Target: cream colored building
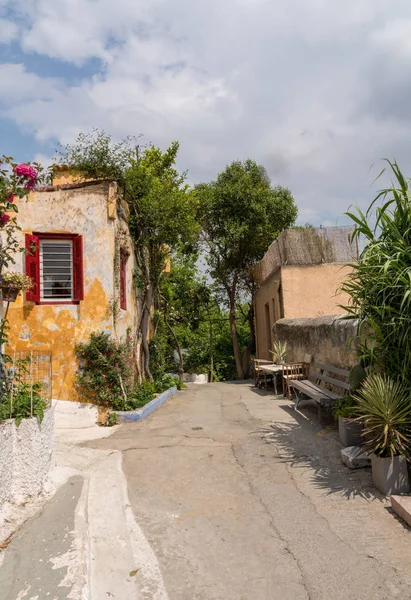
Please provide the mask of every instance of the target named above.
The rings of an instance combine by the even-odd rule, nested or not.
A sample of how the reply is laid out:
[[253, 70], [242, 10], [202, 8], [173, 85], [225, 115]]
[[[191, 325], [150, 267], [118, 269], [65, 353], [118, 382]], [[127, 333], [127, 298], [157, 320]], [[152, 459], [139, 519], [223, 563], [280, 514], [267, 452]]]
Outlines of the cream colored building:
[[255, 312], [257, 357], [271, 360], [270, 350], [274, 341], [273, 326], [280, 318], [318, 317], [324, 315], [341, 314], [345, 312], [339, 305], [347, 305], [349, 297], [338, 289], [351, 270], [346, 266], [359, 251], [349, 243], [349, 235], [353, 229], [345, 227], [332, 227], [328, 228], [301, 228], [285, 230], [270, 246], [263, 258], [253, 270], [253, 275], [258, 287], [254, 300]]
[[140, 310], [139, 303], [133, 290], [132, 281], [135, 264], [127, 222], [127, 208], [119, 197], [115, 183], [91, 181], [75, 184], [66, 173], [60, 171], [51, 186], [34, 190], [27, 200], [19, 200], [18, 224], [21, 228], [21, 246], [26, 248], [27, 254], [18, 254], [14, 265], [9, 270], [24, 272], [31, 276], [34, 283], [33, 288], [10, 305], [8, 317], [10, 327], [8, 352], [12, 355], [15, 350], [52, 350], [53, 384], [53, 399], [78, 400], [74, 383], [78, 365], [75, 354], [75, 343], [87, 341], [92, 331], [104, 331], [119, 339], [135, 334]]

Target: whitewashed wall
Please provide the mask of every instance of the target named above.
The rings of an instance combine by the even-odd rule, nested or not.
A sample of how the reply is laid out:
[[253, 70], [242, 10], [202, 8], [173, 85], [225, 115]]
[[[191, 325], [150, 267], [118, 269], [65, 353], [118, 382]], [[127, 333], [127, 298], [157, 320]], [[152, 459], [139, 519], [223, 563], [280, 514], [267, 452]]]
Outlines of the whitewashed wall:
[[6, 501], [19, 504], [29, 498], [36, 497], [43, 492], [44, 487], [47, 483], [50, 472], [55, 464], [54, 414], [54, 410], [50, 408], [46, 412], [41, 424], [37, 418], [23, 419], [18, 428], [13, 419], [0, 423], [0, 512]]

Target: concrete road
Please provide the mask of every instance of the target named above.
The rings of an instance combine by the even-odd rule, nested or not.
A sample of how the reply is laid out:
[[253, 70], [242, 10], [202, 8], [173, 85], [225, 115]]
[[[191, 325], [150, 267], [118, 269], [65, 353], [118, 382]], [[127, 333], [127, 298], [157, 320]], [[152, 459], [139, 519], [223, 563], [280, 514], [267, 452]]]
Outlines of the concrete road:
[[298, 415], [288, 401], [253, 389], [251, 385], [220, 383], [183, 390], [143, 424], [122, 426], [113, 436], [98, 443], [97, 448], [114, 448], [123, 452], [123, 465], [133, 512], [157, 558], [169, 600], [360, 600], [411, 599], [411, 533], [387, 511], [387, 505], [371, 486], [371, 474], [363, 470], [352, 472], [341, 463], [336, 432], [315, 427], [315, 412]]
[[315, 412], [303, 407], [303, 413], [296, 413], [288, 401], [253, 389], [251, 385], [219, 383], [182, 390], [143, 423], [119, 426], [110, 437], [85, 442], [83, 438], [62, 441], [60, 462], [70, 469], [70, 478], [39, 516], [25, 525], [7, 549], [0, 575], [0, 600], [80, 599], [159, 600], [370, 600], [411, 599], [411, 532], [390, 514], [387, 502], [374, 492], [369, 471], [349, 471], [340, 461], [336, 431], [315, 426]]

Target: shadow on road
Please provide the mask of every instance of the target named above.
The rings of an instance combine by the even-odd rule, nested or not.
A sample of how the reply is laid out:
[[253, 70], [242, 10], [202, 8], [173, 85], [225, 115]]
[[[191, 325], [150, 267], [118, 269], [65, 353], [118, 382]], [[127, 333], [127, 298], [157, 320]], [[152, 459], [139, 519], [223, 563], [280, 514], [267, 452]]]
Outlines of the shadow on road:
[[311, 470], [311, 481], [315, 487], [325, 490], [330, 494], [339, 494], [349, 499], [359, 495], [368, 500], [374, 499], [378, 494], [372, 484], [370, 469], [351, 470], [342, 463], [340, 456], [341, 447], [335, 427], [322, 427], [317, 423], [315, 415], [315, 406], [312, 413], [309, 405], [304, 409], [304, 413], [295, 411], [294, 407], [278, 398], [280, 408], [292, 417], [292, 421], [275, 423], [262, 431], [264, 440], [269, 444], [274, 444], [277, 450], [279, 459], [289, 464], [292, 469]]

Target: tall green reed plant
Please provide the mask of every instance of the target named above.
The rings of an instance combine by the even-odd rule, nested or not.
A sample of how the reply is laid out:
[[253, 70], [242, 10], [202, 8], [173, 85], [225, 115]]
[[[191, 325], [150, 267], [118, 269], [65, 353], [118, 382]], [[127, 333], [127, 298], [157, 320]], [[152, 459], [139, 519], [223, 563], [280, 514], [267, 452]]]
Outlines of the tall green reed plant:
[[350, 297], [350, 304], [344, 308], [348, 311], [348, 318], [359, 319], [359, 338], [363, 340], [359, 345], [360, 355], [367, 365], [372, 365], [379, 371], [384, 372], [393, 379], [402, 381], [411, 389], [411, 189], [410, 180], [405, 178], [396, 162], [386, 161], [388, 166], [380, 173], [379, 177], [388, 169], [392, 171], [393, 181], [391, 187], [381, 190], [365, 213], [358, 209], [346, 213], [351, 219], [355, 226], [351, 241], [358, 240], [362, 235], [365, 244], [358, 258], [351, 264], [352, 272], [342, 288]]

